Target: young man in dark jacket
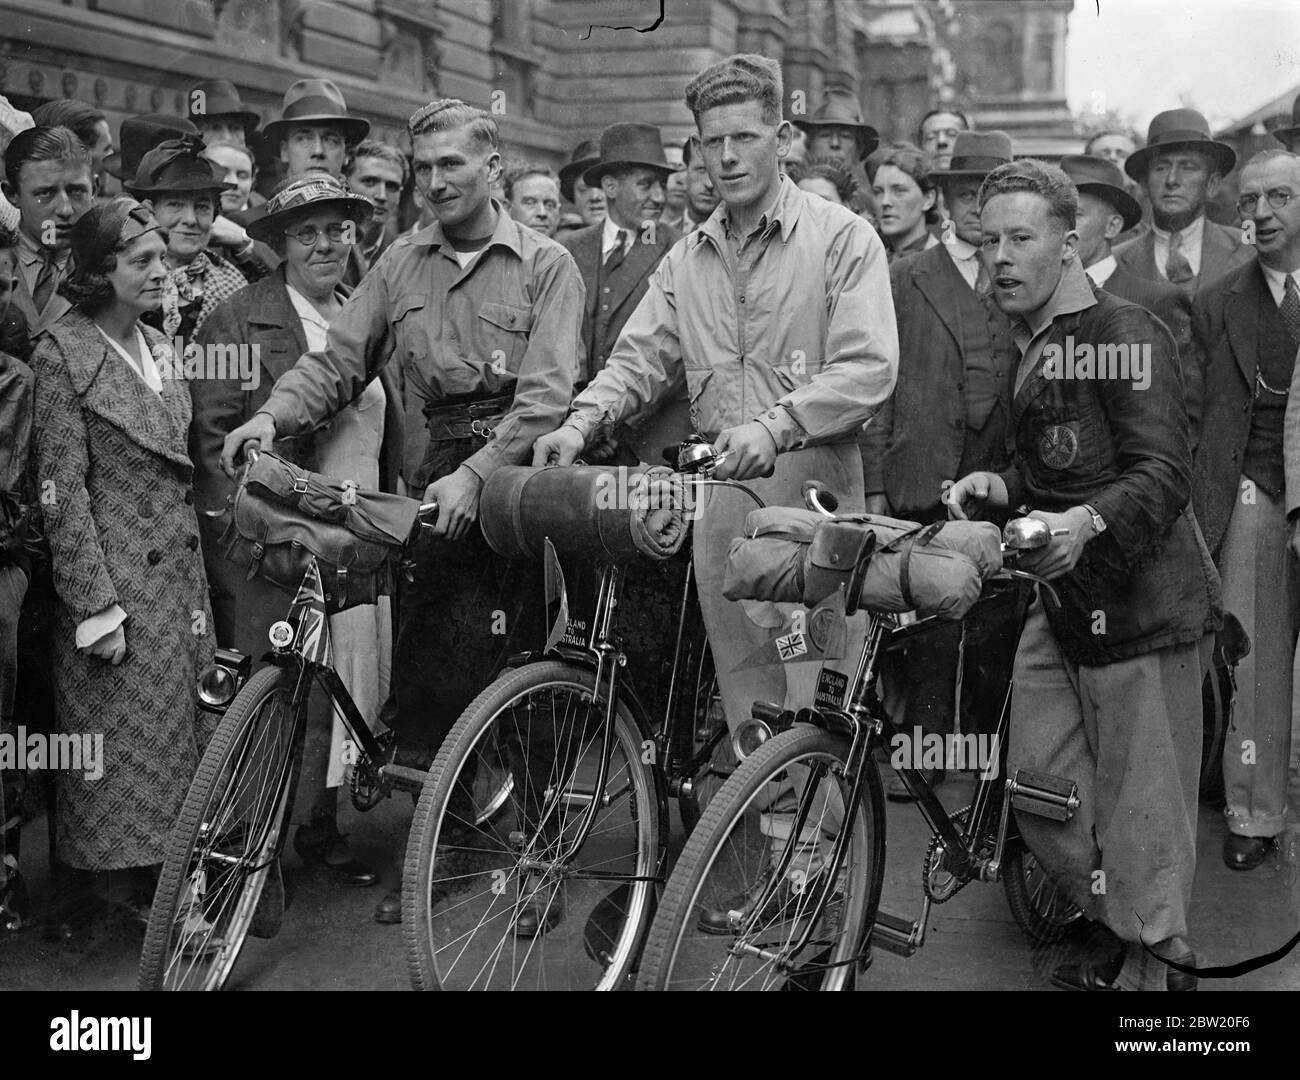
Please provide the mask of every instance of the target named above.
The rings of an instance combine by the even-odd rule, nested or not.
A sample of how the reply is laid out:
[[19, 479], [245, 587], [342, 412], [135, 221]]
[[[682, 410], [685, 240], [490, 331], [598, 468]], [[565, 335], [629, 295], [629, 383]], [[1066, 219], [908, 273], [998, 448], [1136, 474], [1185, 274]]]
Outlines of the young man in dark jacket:
[[1027, 507], [1059, 533], [1043, 551], [1021, 558], [1022, 567], [1053, 581], [1057, 597], [1043, 589], [1031, 609], [1017, 654], [1008, 771], [1028, 769], [1076, 781], [1080, 806], [1066, 823], [1021, 814], [1019, 823], [1034, 855], [1088, 915], [1105, 923], [1126, 945], [1111, 962], [1063, 965], [1052, 981], [1069, 989], [1193, 989], [1195, 978], [1165, 969], [1141, 944], [1172, 960], [1189, 961], [1186, 917], [1195, 870], [1202, 675], [1221, 616], [1219, 579], [1189, 505], [1191, 454], [1176, 348], [1169, 331], [1149, 311], [1092, 288], [1077, 259], [1077, 191], [1064, 172], [1031, 160], [994, 169], [980, 189], [982, 251], [996, 304], [1011, 317], [1019, 353], [1010, 423], [1015, 455], [1006, 473], [970, 473], [948, 492], [953, 516], [965, 517], [979, 507]]

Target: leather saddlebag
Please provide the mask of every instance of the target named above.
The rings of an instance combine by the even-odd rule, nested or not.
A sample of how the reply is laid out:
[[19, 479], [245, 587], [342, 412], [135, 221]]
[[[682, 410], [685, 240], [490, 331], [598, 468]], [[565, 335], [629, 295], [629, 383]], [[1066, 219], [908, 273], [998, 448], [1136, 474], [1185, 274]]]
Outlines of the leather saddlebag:
[[391, 494], [364, 491], [322, 475], [305, 471], [275, 454], [264, 451], [249, 468], [243, 483], [235, 491], [228, 524], [220, 543], [224, 557], [247, 569], [247, 578], [257, 576], [290, 593], [298, 589], [313, 554], [318, 560], [328, 610], [335, 613], [360, 604], [374, 603], [379, 595], [393, 592], [403, 547], [415, 526], [420, 504], [415, 500]]

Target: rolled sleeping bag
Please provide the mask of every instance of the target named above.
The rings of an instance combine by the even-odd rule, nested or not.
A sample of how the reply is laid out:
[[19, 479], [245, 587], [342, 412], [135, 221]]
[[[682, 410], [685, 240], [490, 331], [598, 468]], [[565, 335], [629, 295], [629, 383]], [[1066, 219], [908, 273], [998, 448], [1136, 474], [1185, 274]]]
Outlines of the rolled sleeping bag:
[[665, 467], [611, 467], [574, 465], [544, 467], [506, 466], [495, 471], [483, 485], [478, 517], [484, 537], [495, 552], [507, 558], [542, 559], [548, 537], [560, 555], [606, 562], [624, 562], [639, 557], [667, 560], [681, 548], [688, 530], [687, 492], [683, 478]]

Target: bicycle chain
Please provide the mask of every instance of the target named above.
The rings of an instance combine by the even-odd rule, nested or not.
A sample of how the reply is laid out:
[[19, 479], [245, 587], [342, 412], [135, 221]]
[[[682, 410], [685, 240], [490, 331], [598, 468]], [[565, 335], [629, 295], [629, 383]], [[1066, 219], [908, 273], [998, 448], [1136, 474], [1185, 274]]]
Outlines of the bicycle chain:
[[[946, 853], [941, 836], [935, 832], [928, 846], [922, 869], [922, 884], [925, 895], [935, 904], [945, 903], [954, 896], [969, 882], [969, 878], [961, 879], [951, 876], [951, 881], [956, 883], [947, 890], [939, 890], [932, 886], [932, 876], [941, 868], [943, 858]], [[959, 833], [963, 834], [971, 807], [969, 805], [951, 815], [951, 820], [958, 828]]]

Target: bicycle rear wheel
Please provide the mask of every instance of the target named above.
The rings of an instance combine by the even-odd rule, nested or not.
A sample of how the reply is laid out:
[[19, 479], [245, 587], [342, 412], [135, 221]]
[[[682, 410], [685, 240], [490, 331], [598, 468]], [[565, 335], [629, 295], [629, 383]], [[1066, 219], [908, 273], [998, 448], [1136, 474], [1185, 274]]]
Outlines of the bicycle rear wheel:
[[[403, 927], [410, 973], [416, 989], [614, 989], [623, 983], [635, 962], [653, 904], [666, 805], [659, 774], [652, 766], [654, 745], [623, 701], [616, 708], [606, 780], [596, 789], [604, 728], [602, 707], [593, 703], [594, 674], [586, 668], [545, 660], [503, 673], [474, 700], [447, 736], [426, 779], [411, 827], [403, 877]], [[573, 850], [579, 823], [594, 800], [595, 816], [584, 844]], [[487, 792], [499, 803], [495, 812], [480, 804]], [[511, 783], [499, 782], [504, 769]]]
[[[715, 797], [690, 838], [668, 882], [644, 949], [637, 989], [737, 989], [837, 990], [851, 987], [855, 970], [878, 906], [884, 871], [884, 810], [881, 783], [873, 760], [866, 760], [863, 785], [855, 804], [848, 806], [852, 779], [844, 772], [850, 742], [812, 726], [799, 725], [769, 740], [737, 769]], [[766, 813], [777, 791], [793, 785], [807, 812], [801, 830]], [[835, 839], [846, 832], [845, 858], [837, 876], [826, 863]]]
[[1054, 944], [1067, 938], [1085, 925], [1082, 911], [1055, 883], [1023, 842], [1019, 841], [1007, 859], [1002, 874], [1004, 891], [1015, 921], [1032, 943], [1039, 946]]
[[291, 713], [298, 670], [266, 666], [254, 674], [232, 702], [208, 746], [185, 799], [164, 860], [144, 942], [139, 975], [141, 990], [220, 989], [229, 977], [245, 941], [271, 867], [280, 850], [301, 760], [302, 726]]

